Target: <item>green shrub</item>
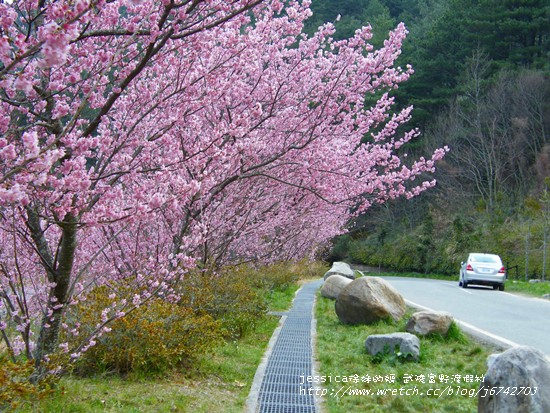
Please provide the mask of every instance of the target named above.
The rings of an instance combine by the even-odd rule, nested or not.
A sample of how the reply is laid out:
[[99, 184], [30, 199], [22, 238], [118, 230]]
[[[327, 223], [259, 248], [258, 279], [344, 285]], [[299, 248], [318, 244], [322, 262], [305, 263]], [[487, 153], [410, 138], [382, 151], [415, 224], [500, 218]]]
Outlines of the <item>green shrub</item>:
[[29, 378], [34, 371], [34, 363], [32, 360], [26, 361], [13, 361], [7, 354], [0, 354], [0, 411], [5, 411], [16, 410], [21, 404], [42, 399], [46, 397], [52, 393], [58, 378], [52, 375], [48, 376], [38, 383], [30, 383]]
[[344, 261], [348, 258], [350, 250], [350, 246], [352, 239], [349, 234], [344, 234], [334, 239], [332, 247], [327, 255], [327, 259], [332, 262], [337, 261]]
[[329, 270], [330, 266], [326, 262], [322, 261], [313, 261], [305, 259], [294, 263], [287, 263], [288, 271], [295, 276], [295, 280], [302, 279], [312, 279], [319, 278], [323, 277], [325, 273]]
[[255, 267], [245, 265], [229, 267], [225, 267], [217, 271], [210, 270], [196, 271], [187, 275], [178, 285], [178, 292], [182, 298], [181, 305], [191, 308], [199, 315], [207, 314], [220, 321], [224, 337], [231, 339], [238, 339], [251, 330], [262, 320], [267, 311], [267, 302], [275, 292], [283, 292], [295, 285], [299, 279], [308, 278], [321, 278], [328, 269], [327, 264], [320, 262], [313, 262], [304, 260], [299, 262], [279, 262], [267, 266]]
[[369, 265], [375, 266], [382, 263], [376, 257], [377, 248], [370, 241], [369, 243], [370, 239], [366, 239], [364, 240], [358, 240], [349, 244], [349, 255], [352, 261], [352, 262], [360, 264]]
[[181, 305], [190, 308], [199, 316], [207, 315], [220, 322], [223, 335], [229, 339], [238, 339], [253, 328], [265, 315], [267, 310], [266, 303], [261, 293], [254, 288], [256, 272], [246, 267], [228, 267], [217, 273], [210, 271], [199, 271], [189, 274], [178, 286], [178, 292], [181, 296]]
[[[199, 270], [189, 273], [175, 288], [181, 300], [176, 304], [156, 298], [110, 324], [111, 331], [96, 340], [97, 344], [86, 351], [78, 363], [78, 371], [84, 374], [108, 371], [123, 373], [160, 373], [188, 362], [197, 354], [205, 353], [220, 338], [236, 340], [257, 326], [264, 318], [267, 312], [266, 298], [269, 292], [286, 290], [300, 278], [323, 275], [326, 270], [324, 264], [300, 262], [296, 263], [281, 263], [259, 268], [244, 266], [223, 268], [219, 271]], [[81, 302], [70, 317], [78, 318], [81, 325], [81, 337], [93, 331], [103, 309], [110, 305], [106, 287], [98, 287], [89, 294], [86, 301]], [[119, 288], [119, 294], [125, 288]]]
[[[159, 298], [153, 298], [144, 305], [135, 309], [123, 317], [112, 322], [109, 326], [112, 330], [108, 333], [96, 339], [97, 344], [86, 351], [78, 362], [78, 372], [85, 374], [109, 371], [120, 373], [162, 373], [170, 369], [187, 364], [197, 356], [208, 351], [220, 337], [220, 323], [207, 314], [198, 314], [188, 307], [168, 302]], [[99, 287], [92, 291], [85, 302], [79, 305], [78, 313], [83, 332], [91, 331], [97, 322], [99, 312], [108, 305], [105, 288]]]
[[300, 278], [298, 274], [291, 270], [288, 263], [278, 262], [280, 263], [275, 263], [268, 266], [264, 266], [259, 268], [254, 271], [255, 274], [253, 283], [256, 288], [260, 288], [269, 291], [284, 290], [294, 283]]

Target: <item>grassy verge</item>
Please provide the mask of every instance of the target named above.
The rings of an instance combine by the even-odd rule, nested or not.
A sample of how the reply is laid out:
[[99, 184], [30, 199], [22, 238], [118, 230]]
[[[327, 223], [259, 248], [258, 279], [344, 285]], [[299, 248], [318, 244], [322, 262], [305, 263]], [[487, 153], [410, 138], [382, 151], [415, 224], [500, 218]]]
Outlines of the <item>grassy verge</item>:
[[[221, 343], [206, 355], [200, 357], [184, 371], [173, 372], [161, 377], [132, 376], [124, 378], [117, 375], [105, 375], [88, 378], [72, 376], [63, 377], [56, 391], [45, 399], [39, 401], [23, 400], [16, 411], [24, 413], [28, 412], [39, 413], [70, 413], [115, 412], [119, 413], [158, 412], [188, 412], [209, 413], [216, 412], [241, 413], [244, 408], [256, 370], [266, 349], [267, 344], [279, 322], [279, 317], [266, 315], [256, 326], [239, 340]], [[312, 278], [310, 274], [301, 274], [302, 279], [289, 283], [286, 287], [263, 292], [270, 311], [283, 311], [288, 309], [300, 284]]]
[[506, 291], [518, 293], [540, 298], [541, 297], [546, 294], [550, 294], [550, 282], [530, 283], [526, 281], [522, 280], [517, 280], [507, 280], [506, 285]]
[[288, 309], [290, 304], [295, 296], [296, 292], [300, 287], [298, 284], [293, 284], [284, 290], [279, 290], [273, 291], [268, 294], [266, 298], [270, 304], [269, 305], [269, 311], [284, 311]]
[[141, 378], [126, 379], [116, 376], [107, 376], [90, 378], [66, 377], [61, 380], [60, 389], [50, 397], [39, 402], [23, 404], [17, 411], [22, 412], [82, 413], [103, 412], [131, 413], [150, 412], [242, 412], [255, 372], [274, 329], [278, 324], [278, 317], [266, 317], [256, 330], [237, 342], [224, 343], [211, 353], [200, 358], [197, 363], [184, 372], [175, 372], [165, 377]]
[[[421, 355], [419, 361], [415, 362], [396, 355], [373, 358], [365, 351], [364, 342], [369, 335], [404, 331], [408, 316], [398, 323], [387, 323], [383, 322], [369, 326], [347, 326], [340, 323], [334, 311], [334, 301], [319, 296], [316, 304], [317, 330], [317, 346], [320, 369], [320, 375], [328, 377], [359, 375], [359, 382], [333, 382], [324, 384], [328, 393], [323, 399], [327, 413], [336, 413], [354, 411], [411, 413], [416, 412], [472, 412], [477, 410], [477, 399], [466, 395], [474, 393], [479, 385], [474, 376], [482, 376], [486, 370], [485, 362], [489, 352], [463, 334], [455, 325], [448, 337], [421, 338]], [[425, 395], [432, 389], [445, 390], [449, 386], [452, 391], [466, 394], [437, 397]], [[375, 392], [371, 395], [350, 395], [347, 388]], [[447, 377], [448, 383], [440, 382], [440, 375]], [[430, 375], [435, 375], [435, 383], [429, 383]], [[391, 375], [395, 375], [395, 383], [391, 383]], [[362, 381], [369, 376], [370, 382]], [[387, 394], [375, 394], [379, 391]], [[406, 383], [409, 374], [411, 379]], [[335, 394], [343, 387], [339, 394]]]

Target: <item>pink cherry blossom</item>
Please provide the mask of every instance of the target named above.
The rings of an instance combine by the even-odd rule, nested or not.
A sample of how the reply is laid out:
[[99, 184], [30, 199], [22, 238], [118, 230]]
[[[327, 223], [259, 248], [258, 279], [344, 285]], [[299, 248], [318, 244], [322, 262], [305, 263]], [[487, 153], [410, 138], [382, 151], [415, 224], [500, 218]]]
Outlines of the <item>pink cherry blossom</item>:
[[[400, 196], [413, 197], [436, 184], [428, 175], [448, 149], [438, 149], [429, 158], [401, 159], [396, 151], [420, 133], [414, 130], [397, 135], [410, 116], [411, 107], [394, 113], [391, 91], [413, 74], [412, 68], [394, 66], [408, 31], [401, 23], [390, 33], [382, 49], [375, 50], [369, 43], [371, 27], [359, 28], [349, 40], [333, 41], [334, 25], [326, 24], [310, 37], [302, 33], [304, 21], [311, 16], [310, 1], [246, 0], [200, 0], [193, 2], [62, 0], [42, 4], [29, 0], [0, 4], [0, 84], [5, 97], [0, 103], [0, 291], [4, 305], [19, 313], [0, 312], [0, 326], [16, 325], [8, 345], [39, 363], [52, 352], [63, 351], [76, 358], [94, 344], [94, 336], [108, 333], [108, 324], [155, 296], [177, 302], [173, 285], [200, 262], [210, 266], [312, 257], [335, 236], [344, 232], [351, 217], [366, 211], [372, 204]], [[91, 286], [108, 286], [110, 304], [103, 310], [92, 333], [83, 334], [79, 325], [65, 316], [73, 304], [85, 300]], [[73, 348], [58, 342], [62, 328], [81, 341]], [[366, 97], [379, 93], [380, 99], [371, 107], [365, 106]], [[123, 283], [128, 296], [116, 289]], [[32, 334], [48, 329], [52, 334]]]

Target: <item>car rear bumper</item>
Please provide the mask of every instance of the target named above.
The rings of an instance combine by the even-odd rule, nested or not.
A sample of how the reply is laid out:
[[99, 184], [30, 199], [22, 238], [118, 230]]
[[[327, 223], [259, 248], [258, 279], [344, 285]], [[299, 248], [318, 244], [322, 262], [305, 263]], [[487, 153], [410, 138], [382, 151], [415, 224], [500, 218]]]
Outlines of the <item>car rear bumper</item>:
[[489, 285], [500, 285], [505, 283], [506, 276], [501, 274], [497, 275], [490, 275], [474, 273], [469, 273], [467, 272], [463, 280], [470, 284]]

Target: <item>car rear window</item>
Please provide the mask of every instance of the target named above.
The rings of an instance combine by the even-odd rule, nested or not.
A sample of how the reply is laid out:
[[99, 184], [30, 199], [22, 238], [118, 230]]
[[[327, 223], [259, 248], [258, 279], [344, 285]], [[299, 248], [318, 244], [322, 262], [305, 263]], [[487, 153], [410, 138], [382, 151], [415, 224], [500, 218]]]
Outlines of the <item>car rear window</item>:
[[490, 255], [475, 255], [471, 256], [471, 261], [474, 262], [493, 263], [499, 263], [500, 261], [499, 257], [498, 256]]

